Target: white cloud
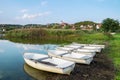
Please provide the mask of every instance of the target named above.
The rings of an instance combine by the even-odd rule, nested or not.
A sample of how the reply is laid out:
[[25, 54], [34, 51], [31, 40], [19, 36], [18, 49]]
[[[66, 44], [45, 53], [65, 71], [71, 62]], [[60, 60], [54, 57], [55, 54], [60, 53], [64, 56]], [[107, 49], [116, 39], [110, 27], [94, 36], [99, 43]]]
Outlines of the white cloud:
[[46, 16], [50, 14], [50, 12], [44, 12], [42, 13], [31, 14], [25, 13], [21, 16], [15, 18], [17, 19], [33, 19], [39, 17]]
[[28, 11], [28, 9], [23, 9], [19, 11], [22, 13], [24, 13]]
[[30, 19], [35, 18], [39, 16], [39, 14], [23, 14], [22, 19]]
[[48, 2], [46, 1], [42, 1], [41, 4], [41, 6], [44, 6], [48, 4]]

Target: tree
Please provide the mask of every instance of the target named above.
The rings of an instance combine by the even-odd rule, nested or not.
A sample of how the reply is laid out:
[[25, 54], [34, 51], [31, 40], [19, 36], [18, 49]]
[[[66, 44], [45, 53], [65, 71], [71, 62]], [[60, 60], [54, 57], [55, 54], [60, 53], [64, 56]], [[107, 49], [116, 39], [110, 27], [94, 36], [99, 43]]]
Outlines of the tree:
[[104, 19], [102, 23], [102, 30], [105, 32], [116, 32], [119, 28], [120, 30], [119, 21], [117, 20], [113, 20], [115, 19], [106, 18], [108, 19]]

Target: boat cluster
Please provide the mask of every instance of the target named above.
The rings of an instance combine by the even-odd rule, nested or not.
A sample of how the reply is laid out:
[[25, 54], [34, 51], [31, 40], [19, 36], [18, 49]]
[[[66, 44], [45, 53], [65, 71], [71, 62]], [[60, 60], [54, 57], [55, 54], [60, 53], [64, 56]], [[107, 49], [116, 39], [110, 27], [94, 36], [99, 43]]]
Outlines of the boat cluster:
[[75, 63], [85, 64], [89, 64], [88, 65], [92, 62], [94, 57], [97, 54], [95, 53], [100, 53], [103, 48], [104, 50], [105, 46], [106, 45], [102, 45], [88, 44], [83, 44], [73, 43], [69, 45], [65, 45], [64, 47], [56, 47], [56, 49], [54, 50], [48, 50], [48, 55], [43, 54], [31, 53], [24, 53], [24, 59], [27, 64], [32, 67], [37, 69], [46, 71], [55, 73], [66, 74], [70, 74], [73, 69], [74, 69], [75, 65]]

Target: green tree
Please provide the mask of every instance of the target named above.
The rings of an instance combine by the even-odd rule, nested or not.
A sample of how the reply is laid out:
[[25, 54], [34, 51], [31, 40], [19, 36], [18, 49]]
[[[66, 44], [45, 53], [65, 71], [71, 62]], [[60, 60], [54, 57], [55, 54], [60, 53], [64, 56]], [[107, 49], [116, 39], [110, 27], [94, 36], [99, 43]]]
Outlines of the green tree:
[[105, 32], [116, 32], [119, 28], [120, 30], [119, 22], [120, 21], [112, 19], [110, 18], [106, 18], [108, 19], [104, 19], [102, 23], [102, 30]]

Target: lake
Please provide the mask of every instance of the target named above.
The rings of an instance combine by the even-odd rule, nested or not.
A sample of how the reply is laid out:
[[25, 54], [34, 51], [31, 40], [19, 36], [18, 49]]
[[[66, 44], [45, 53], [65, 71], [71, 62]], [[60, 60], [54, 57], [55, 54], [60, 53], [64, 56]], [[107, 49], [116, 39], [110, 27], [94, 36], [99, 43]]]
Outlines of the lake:
[[48, 76], [52, 74], [51, 73], [38, 70], [35, 69], [31, 67], [26, 64], [25, 63], [25, 62], [22, 55], [23, 55], [24, 52], [33, 52], [38, 53], [47, 54], [47, 50], [51, 49], [55, 49], [55, 47], [59, 46], [55, 44], [41, 44], [43, 45], [37, 44], [25, 44], [15, 43], [8, 40], [0, 40], [0, 80], [46, 80], [47, 76], [48, 74]]

